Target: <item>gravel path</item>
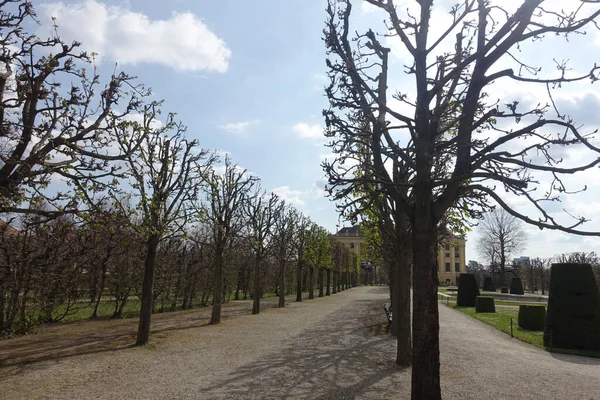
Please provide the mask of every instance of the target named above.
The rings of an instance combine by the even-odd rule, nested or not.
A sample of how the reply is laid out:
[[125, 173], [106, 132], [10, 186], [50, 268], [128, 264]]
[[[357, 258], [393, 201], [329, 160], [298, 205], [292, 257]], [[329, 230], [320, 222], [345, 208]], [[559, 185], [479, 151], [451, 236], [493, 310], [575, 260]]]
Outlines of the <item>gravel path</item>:
[[[218, 327], [182, 321], [176, 313], [162, 317], [180, 319], [176, 329], [166, 329], [152, 336], [152, 344], [144, 348], [119, 347], [102, 349], [97, 352], [0, 367], [0, 399], [238, 399], [402, 399], [409, 398], [410, 370], [393, 367], [395, 341], [386, 334], [382, 304], [388, 296], [386, 287], [360, 287], [329, 297], [289, 304], [285, 309], [268, 309], [257, 316], [243, 315], [227, 318]], [[516, 340], [448, 307], [440, 306], [442, 366], [442, 390], [445, 399], [600, 399], [600, 360], [551, 354]], [[49, 332], [40, 334], [38, 340], [53, 333]], [[4, 344], [12, 341], [0, 342], [0, 355]]]

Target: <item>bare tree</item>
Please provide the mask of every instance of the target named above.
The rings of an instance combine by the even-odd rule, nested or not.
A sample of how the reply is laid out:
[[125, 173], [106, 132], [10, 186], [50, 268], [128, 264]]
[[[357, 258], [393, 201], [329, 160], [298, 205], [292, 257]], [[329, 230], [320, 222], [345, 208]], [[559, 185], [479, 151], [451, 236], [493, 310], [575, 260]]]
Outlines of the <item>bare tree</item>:
[[278, 272], [279, 282], [278, 287], [279, 293], [279, 300], [278, 307], [285, 307], [286, 281], [286, 267], [290, 262], [294, 255], [293, 241], [297, 223], [300, 216], [299, 212], [293, 208], [285, 206], [283, 202], [279, 217], [276, 219], [274, 228], [275, 232], [274, 238], [275, 244], [275, 256], [278, 266]]
[[505, 270], [508, 258], [525, 248], [527, 240], [526, 235], [522, 227], [523, 222], [503, 209], [495, 209], [485, 214], [484, 220], [480, 222], [480, 236], [477, 243], [478, 250], [482, 256], [491, 256], [490, 263], [499, 260], [501, 286], [507, 286], [505, 274]]
[[[371, 30], [357, 32], [351, 25], [352, 0], [329, 0], [324, 38], [328, 53], [327, 65], [331, 84], [327, 90], [331, 108], [324, 112], [328, 136], [332, 138], [334, 152], [347, 153], [346, 148], [359, 141], [367, 146], [373, 169], [370, 179], [376, 181], [387, 195], [394, 199], [411, 224], [413, 253], [413, 344], [412, 399], [440, 399], [439, 358], [439, 328], [436, 283], [438, 231], [444, 228], [448, 210], [453, 208], [459, 212], [457, 218], [479, 218], [491, 205], [490, 198], [513, 216], [538, 227], [578, 234], [598, 234], [578, 228], [587, 219], [577, 215], [573, 224], [563, 223], [548, 212], [544, 205], [570, 192], [560, 177], [591, 168], [600, 163], [599, 150], [582, 129], [559, 110], [552, 96], [553, 88], [575, 81], [597, 80], [600, 66], [590, 66], [589, 72], [577, 75], [570, 71], [567, 63], [559, 62], [557, 75], [541, 75], [538, 68], [520, 61], [516, 51], [524, 44], [582, 32], [587, 27], [593, 28], [600, 9], [592, 2], [576, 0], [563, 9], [553, 9], [541, 0], [522, 0], [514, 8], [484, 0], [457, 1], [448, 11], [453, 20], [437, 35], [429, 28], [436, 25], [433, 0], [422, 0], [398, 9], [392, 0], [365, 0], [387, 16], [381, 35]], [[541, 85], [549, 95], [548, 105], [520, 105], [519, 99], [496, 100], [489, 95], [492, 86], [508, 80], [516, 81], [523, 85]], [[394, 91], [388, 89], [391, 65], [389, 58], [392, 49], [385, 46], [381, 36], [394, 37], [409, 60], [403, 70], [414, 81], [405, 85], [415, 90]], [[330, 168], [329, 184], [344, 194], [355, 181], [357, 165], [341, 161], [336, 168]], [[569, 165], [559, 165], [566, 160], [556, 154], [556, 150], [575, 144], [590, 151], [593, 160], [580, 159]], [[499, 192], [497, 185], [513, 195], [524, 197], [538, 214], [533, 218], [510, 207]], [[407, 180], [395, 183], [389, 168], [396, 161], [407, 170]], [[550, 177], [551, 185], [538, 196], [533, 190], [541, 184], [543, 175]], [[500, 61], [510, 63], [517, 69], [500, 66]], [[522, 124], [516, 129], [511, 121]], [[556, 111], [556, 118], [546, 116]], [[409, 196], [402, 195], [407, 187]]]
[[197, 141], [189, 141], [184, 138], [185, 127], [174, 120], [174, 115], [170, 114], [163, 126], [156, 119], [158, 104], [153, 103], [144, 110], [142, 124], [125, 122], [113, 127], [115, 131], [122, 131], [122, 137], [128, 137], [127, 132], [141, 135], [142, 146], [135, 145], [137, 137], [118, 141], [127, 157], [128, 174], [131, 178], [132, 187], [136, 191], [135, 198], [139, 202], [137, 207], [142, 217], [142, 223], [138, 228], [146, 243], [146, 249], [139, 324], [136, 345], [145, 345], [149, 338], [152, 311], [154, 307], [154, 283], [158, 246], [164, 239], [183, 234], [185, 225], [192, 219], [191, 202], [197, 197], [200, 186], [206, 177], [206, 169], [214, 162], [206, 150], [198, 149]]
[[[0, 27], [2, 34], [0, 38], [0, 156], [0, 212], [36, 212], [47, 216], [81, 211], [82, 202], [96, 202], [93, 195], [104, 191], [112, 182], [112, 177], [120, 175], [117, 161], [125, 158], [127, 153], [116, 151], [115, 140], [124, 139], [123, 132], [111, 128], [130, 114], [141, 111], [142, 100], [150, 93], [125, 72], [112, 76], [106, 86], [102, 87], [91, 55], [78, 50], [80, 42], [67, 43], [60, 38], [55, 27], [52, 37], [43, 39], [26, 31], [26, 25], [35, 21], [36, 15], [31, 2], [22, 0], [3, 0], [1, 4]], [[52, 178], [58, 176], [66, 180], [72, 189], [54, 193], [46, 190]], [[44, 198], [49, 207], [35, 210], [24, 206], [30, 198]], [[131, 153], [139, 143], [140, 136], [128, 137], [132, 144], [127, 150]], [[91, 63], [92, 69], [84, 68]]]
[[257, 183], [255, 194], [244, 203], [244, 209], [249, 223], [248, 229], [252, 248], [254, 252], [254, 289], [252, 315], [260, 313], [260, 299], [262, 295], [262, 265], [265, 258], [270, 252], [276, 243], [273, 239], [273, 228], [277, 217], [280, 215], [283, 204], [275, 194], [268, 194], [260, 193], [261, 189]]
[[211, 232], [211, 246], [214, 254], [213, 269], [214, 280], [213, 291], [213, 305], [210, 324], [214, 325], [220, 323], [224, 287], [223, 272], [225, 263], [224, 256], [226, 249], [231, 246], [233, 240], [239, 233], [241, 229], [244, 202], [246, 202], [252, 188], [257, 183], [257, 178], [248, 175], [246, 170], [242, 170], [232, 163], [227, 156], [224, 163], [224, 170], [222, 174], [213, 168], [210, 172], [207, 181], [208, 185], [207, 198], [205, 204], [198, 204], [197, 208], [204, 220], [209, 225]]
[[303, 287], [302, 282], [302, 275], [303, 269], [306, 265], [306, 257], [307, 259], [306, 251], [307, 243], [309, 239], [309, 229], [312, 223], [308, 217], [301, 215], [297, 223], [297, 227], [294, 241], [296, 256], [296, 302], [302, 302], [302, 291]]

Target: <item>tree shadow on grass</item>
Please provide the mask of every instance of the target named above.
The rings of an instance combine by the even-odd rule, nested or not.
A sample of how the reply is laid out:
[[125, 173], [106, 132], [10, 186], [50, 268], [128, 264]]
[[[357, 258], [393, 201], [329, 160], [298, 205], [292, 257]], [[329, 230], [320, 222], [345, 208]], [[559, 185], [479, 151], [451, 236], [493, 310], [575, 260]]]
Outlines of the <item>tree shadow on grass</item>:
[[219, 379], [199, 391], [200, 397], [213, 399], [230, 398], [280, 399], [284, 398], [303, 399], [352, 399], [362, 396], [377, 387], [389, 389], [390, 384], [401, 385], [392, 391], [408, 391], [409, 387], [398, 381], [409, 382], [409, 378], [399, 376], [406, 370], [394, 366], [394, 339], [385, 333], [386, 322], [380, 307], [382, 301], [353, 301], [329, 317], [323, 326], [304, 333], [290, 340], [292, 343], [280, 351], [272, 353]]

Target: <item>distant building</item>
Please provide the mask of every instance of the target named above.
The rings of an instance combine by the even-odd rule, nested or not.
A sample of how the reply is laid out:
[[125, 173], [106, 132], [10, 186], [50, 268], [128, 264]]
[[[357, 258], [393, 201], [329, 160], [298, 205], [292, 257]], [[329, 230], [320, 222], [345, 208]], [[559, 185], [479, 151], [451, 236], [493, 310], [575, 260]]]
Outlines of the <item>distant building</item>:
[[360, 230], [359, 226], [354, 226], [352, 227], [342, 227], [334, 236], [335, 240], [342, 243], [346, 247], [347, 247], [353, 251], [359, 256], [365, 239]]
[[515, 258], [513, 259], [513, 263], [514, 265], [518, 265], [522, 264], [527, 263], [530, 261], [530, 257], [528, 256], [520, 256], [522, 257]]
[[439, 247], [438, 254], [438, 278], [440, 285], [458, 285], [458, 279], [461, 273], [466, 273], [466, 256], [465, 252], [466, 240], [464, 237], [454, 236]]
[[[466, 256], [465, 252], [466, 238], [458, 236], [453, 236], [448, 242], [440, 246], [438, 254], [438, 278], [441, 285], [454, 285], [458, 284], [458, 278], [461, 273], [466, 273]], [[365, 242], [365, 239], [360, 230], [359, 226], [341, 228], [334, 236], [334, 238], [359, 255]]]

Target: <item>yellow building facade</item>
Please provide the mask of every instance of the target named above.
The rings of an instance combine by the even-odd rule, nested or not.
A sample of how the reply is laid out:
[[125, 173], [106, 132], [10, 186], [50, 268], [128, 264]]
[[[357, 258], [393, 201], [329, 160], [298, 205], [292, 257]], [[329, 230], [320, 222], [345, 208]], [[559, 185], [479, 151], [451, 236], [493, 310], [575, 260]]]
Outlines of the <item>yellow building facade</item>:
[[363, 246], [365, 239], [362, 235], [358, 226], [352, 227], [345, 227], [340, 229], [334, 236], [335, 240], [343, 244], [343, 245], [359, 255]]
[[[457, 285], [459, 277], [461, 273], [466, 273], [466, 256], [465, 251], [466, 241], [464, 237], [454, 236], [450, 240], [439, 247], [438, 256], [438, 277], [440, 285]], [[334, 236], [335, 240], [342, 243], [346, 247], [353, 251], [358, 255], [360, 255], [365, 239], [362, 235], [358, 226], [341, 228]]]
[[461, 273], [466, 273], [466, 258], [465, 251], [466, 241], [464, 237], [455, 236], [439, 247], [438, 256], [438, 277], [440, 285], [458, 285], [458, 278]]

